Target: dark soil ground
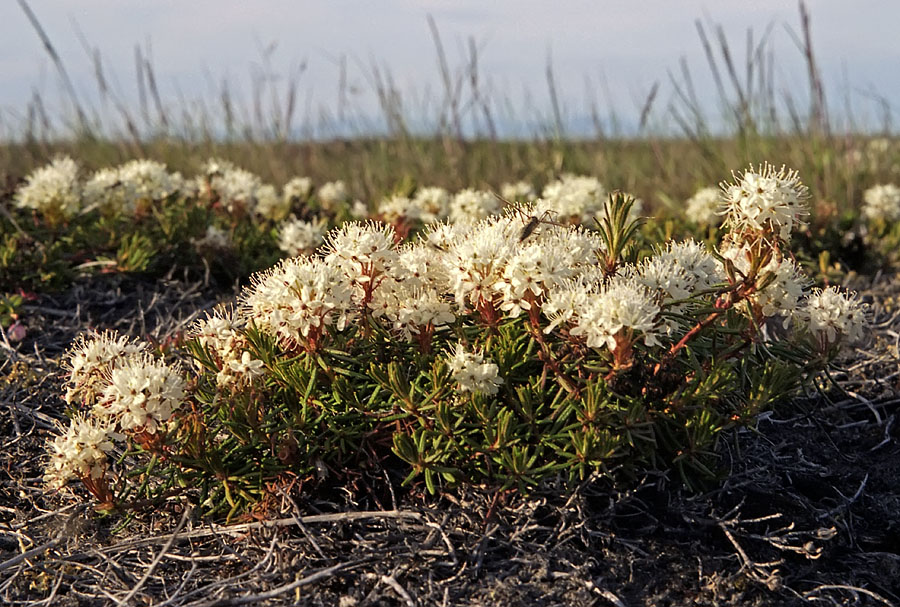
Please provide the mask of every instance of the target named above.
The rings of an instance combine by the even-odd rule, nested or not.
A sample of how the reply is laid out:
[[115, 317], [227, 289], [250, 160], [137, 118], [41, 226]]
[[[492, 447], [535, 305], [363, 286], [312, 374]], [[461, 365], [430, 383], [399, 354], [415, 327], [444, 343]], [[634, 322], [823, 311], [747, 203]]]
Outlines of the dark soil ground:
[[63, 414], [58, 361], [72, 340], [84, 327], [112, 328], [161, 340], [185, 328], [217, 299], [211, 287], [170, 277], [157, 282], [112, 275], [85, 279], [66, 292], [41, 297], [25, 308], [26, 338], [13, 344], [0, 334], [0, 601], [5, 605], [334, 605], [342, 607], [384, 605], [616, 605], [900, 605], [900, 359], [897, 352], [900, 339], [900, 284], [895, 276], [879, 276], [855, 285], [872, 300], [874, 324], [870, 341], [845, 362], [828, 397], [800, 397], [759, 418], [755, 427], [723, 436], [719, 446], [724, 480], [705, 494], [690, 493], [664, 473], [647, 476], [626, 489], [595, 478], [571, 492], [551, 485], [527, 497], [474, 487], [430, 498], [387, 477], [375, 491], [350, 494], [284, 496], [278, 518], [221, 527], [204, 520], [180, 502], [131, 517], [96, 515], [83, 495], [49, 495], [42, 486], [43, 445]]

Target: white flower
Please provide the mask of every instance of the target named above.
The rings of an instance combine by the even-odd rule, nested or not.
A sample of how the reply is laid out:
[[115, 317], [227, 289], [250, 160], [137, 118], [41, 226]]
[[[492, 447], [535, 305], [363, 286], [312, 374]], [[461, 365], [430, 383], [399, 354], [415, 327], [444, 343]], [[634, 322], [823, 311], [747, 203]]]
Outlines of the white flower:
[[870, 221], [880, 221], [895, 222], [900, 221], [900, 187], [893, 184], [887, 184], [885, 185], [876, 185], [866, 190], [863, 195], [864, 203], [862, 210], [863, 217]]
[[543, 332], [548, 334], [560, 326], [567, 327], [575, 322], [580, 312], [586, 308], [589, 301], [597, 297], [597, 293], [599, 289], [599, 282], [592, 280], [587, 276], [579, 276], [575, 278], [562, 281], [552, 287], [546, 295], [541, 309], [542, 313], [550, 322]]
[[450, 196], [446, 189], [438, 187], [424, 187], [417, 190], [413, 198], [413, 202], [418, 210], [418, 215], [420, 220], [425, 223], [431, 223], [444, 220], [449, 216]]
[[444, 262], [450, 288], [460, 309], [464, 308], [467, 302], [476, 309], [485, 304], [493, 305], [495, 298], [500, 296], [495, 288], [502, 280], [504, 271], [509, 260], [516, 251], [520, 229], [508, 217], [496, 217], [482, 221], [468, 231], [461, 233], [445, 246], [446, 252], [440, 257]]
[[367, 283], [375, 280], [384, 273], [397, 257], [394, 229], [390, 226], [374, 222], [347, 222], [327, 235], [325, 248], [326, 261], [343, 270], [347, 277], [356, 283]]
[[312, 180], [308, 177], [295, 177], [286, 183], [283, 189], [283, 195], [289, 206], [295, 202], [304, 202], [309, 198], [313, 188]]
[[65, 397], [66, 402], [71, 404], [77, 399], [86, 404], [92, 404], [106, 387], [110, 371], [117, 366], [123, 364], [147, 351], [147, 344], [132, 340], [113, 331], [108, 331], [101, 333], [80, 334], [69, 352], [63, 366], [69, 372], [66, 383], [67, 389]]
[[77, 415], [70, 420], [68, 428], [58, 425], [59, 435], [48, 441], [47, 447], [50, 459], [45, 471], [44, 480], [52, 489], [60, 489], [71, 479], [99, 479], [105, 474], [108, 464], [107, 454], [114, 448], [112, 440], [114, 435], [109, 427], [95, 419], [82, 415]]
[[828, 346], [840, 343], [846, 346], [862, 340], [867, 323], [864, 304], [860, 302], [855, 293], [843, 293], [835, 287], [830, 287], [824, 290], [816, 289], [807, 298], [799, 314], [806, 329], [816, 341], [822, 342]]
[[532, 184], [526, 181], [519, 181], [512, 183], [506, 183], [502, 184], [500, 189], [501, 195], [505, 200], [512, 202], [533, 202], [537, 196], [534, 188]]
[[291, 206], [290, 199], [286, 199], [278, 195], [276, 188], [269, 184], [263, 184], [255, 192], [256, 204], [253, 210], [257, 216], [270, 221], [279, 221], [283, 219], [288, 215]]
[[410, 198], [399, 195], [394, 195], [382, 200], [377, 207], [377, 215], [383, 218], [384, 221], [391, 222], [396, 222], [402, 220], [407, 220], [414, 221], [420, 218], [420, 209]]
[[369, 211], [368, 207], [365, 203], [360, 200], [356, 200], [351, 206], [350, 211], [350, 215], [355, 219], [361, 220], [365, 219], [369, 217]]
[[230, 161], [220, 158], [213, 157], [204, 162], [201, 166], [201, 172], [208, 178], [221, 177], [227, 172], [235, 170], [235, 165]]
[[130, 181], [122, 181], [118, 168], [105, 168], [94, 173], [84, 186], [84, 198], [89, 208], [97, 208], [107, 212], [131, 214], [135, 211], [137, 198], [135, 184]]
[[345, 183], [338, 179], [337, 181], [325, 183], [317, 190], [317, 198], [322, 207], [327, 210], [334, 210], [339, 206], [349, 201], [350, 197]]
[[444, 298], [436, 289], [390, 278], [386, 280], [375, 290], [373, 299], [369, 306], [376, 318], [384, 316], [391, 322], [392, 329], [402, 334], [407, 340], [429, 328], [436, 328], [453, 323], [455, 319], [451, 302]]
[[428, 287], [444, 292], [449, 292], [449, 282], [439, 250], [422, 242], [403, 245], [399, 248], [397, 258], [392, 265], [390, 273], [394, 279], [410, 287]]
[[718, 226], [722, 218], [719, 211], [721, 206], [721, 191], [713, 187], [705, 187], [696, 192], [693, 196], [686, 201], [685, 208], [685, 214], [688, 220], [700, 226]]
[[289, 346], [294, 346], [311, 337], [316, 340], [322, 335], [326, 326], [335, 325], [338, 330], [343, 330], [349, 320], [353, 306], [353, 286], [340, 267], [317, 258], [309, 257], [292, 257], [284, 260], [276, 266], [253, 277], [251, 286], [242, 297], [247, 316], [263, 331], [278, 338]]
[[165, 164], [150, 160], [140, 159], [131, 161], [122, 165], [118, 169], [119, 177], [122, 182], [128, 184], [134, 190], [136, 198], [140, 200], [159, 201], [180, 192], [184, 181], [179, 173], [169, 173]]
[[232, 167], [222, 167], [222, 172], [215, 175], [211, 180], [211, 185], [219, 196], [223, 206], [228, 213], [233, 214], [243, 212], [256, 213], [258, 189], [263, 185], [260, 177], [246, 170]]
[[263, 360], [253, 359], [249, 351], [243, 351], [240, 360], [233, 359], [228, 361], [228, 368], [231, 374], [244, 378], [249, 381], [264, 374], [265, 370]]
[[224, 366], [227, 362], [240, 357], [245, 341], [241, 332], [246, 324], [245, 319], [230, 308], [222, 307], [217, 307], [212, 313], [194, 323], [188, 335], [194, 338], [216, 358], [220, 361], [220, 366]]
[[[567, 316], [574, 319], [574, 325], [570, 331], [571, 335], [584, 336], [588, 347], [597, 348], [605, 347], [614, 352], [623, 338], [628, 344], [642, 338], [646, 346], [660, 345], [658, 338], [661, 334], [660, 307], [652, 293], [633, 277], [616, 276], [592, 288], [585, 284], [585, 298], [578, 297], [578, 289], [572, 289], [570, 297], [572, 303], [582, 306], [577, 309], [555, 312], [559, 316]], [[564, 302], [566, 298], [554, 297], [555, 303]]]
[[500, 368], [489, 359], [485, 360], [484, 355], [480, 353], [468, 352], [461, 343], [457, 343], [453, 355], [448, 358], [448, 363], [453, 379], [457, 382], [460, 392], [476, 392], [488, 395], [496, 394], [499, 390], [499, 386], [503, 385], [503, 380], [497, 376]]
[[186, 382], [179, 368], [147, 356], [137, 356], [111, 370], [109, 383], [93, 410], [95, 415], [102, 419], [108, 419], [123, 431], [133, 430], [155, 434], [183, 403], [185, 398]]
[[[765, 318], [781, 317], [785, 328], [789, 325], [798, 311], [798, 303], [811, 282], [792, 259], [786, 257], [779, 260], [773, 257], [766, 265], [759, 269], [758, 284], [762, 284], [763, 288], [751, 294], [748, 298]], [[750, 270], [750, 257], [749, 244], [740, 246], [726, 246], [719, 252], [723, 257], [731, 261], [736, 269], [746, 276]]]
[[[502, 294], [503, 301], [501, 308], [509, 312], [511, 316], [517, 316], [520, 312], [529, 310], [533, 299], [539, 307], [543, 296], [556, 285], [585, 271], [597, 263], [596, 252], [602, 249], [602, 242], [599, 237], [578, 227], [561, 227], [550, 225], [542, 225], [523, 241], [521, 230], [514, 253], [508, 260], [502, 274], [502, 279], [493, 287]], [[519, 215], [513, 221], [513, 225], [521, 224], [525, 216]], [[521, 229], [525, 229], [527, 222]]]
[[782, 166], [778, 171], [771, 165], [767, 163], [757, 169], [753, 165], [741, 175], [733, 173], [734, 183], [722, 183], [723, 199], [727, 209], [726, 223], [730, 228], [739, 232], [749, 231], [775, 234], [783, 240], [788, 240], [793, 230], [805, 226], [804, 217], [808, 215], [808, 189], [800, 182], [797, 171], [789, 170]]
[[326, 219], [320, 218], [310, 221], [305, 221], [292, 217], [281, 224], [279, 232], [279, 249], [291, 256], [312, 253], [324, 240], [327, 224]]
[[605, 188], [596, 178], [566, 174], [556, 181], [549, 183], [543, 190], [540, 198], [536, 203], [535, 213], [540, 214], [548, 212], [560, 221], [567, 223], [591, 223], [595, 217], [603, 214], [607, 193]]
[[503, 202], [491, 192], [475, 190], [470, 188], [460, 191], [454, 196], [450, 205], [450, 218], [452, 222], [472, 223], [498, 213], [502, 210]]
[[21, 208], [30, 209], [41, 213], [51, 219], [68, 219], [76, 215], [81, 209], [82, 204], [80, 184], [78, 180], [78, 166], [70, 157], [64, 156], [56, 158], [48, 165], [34, 171], [26, 179], [26, 183], [18, 188], [15, 197], [16, 205]]

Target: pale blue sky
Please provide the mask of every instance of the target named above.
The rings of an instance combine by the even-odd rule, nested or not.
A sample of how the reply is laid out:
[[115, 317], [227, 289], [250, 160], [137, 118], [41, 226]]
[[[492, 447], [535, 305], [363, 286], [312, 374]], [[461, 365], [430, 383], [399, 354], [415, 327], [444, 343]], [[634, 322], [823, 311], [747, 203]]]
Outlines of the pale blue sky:
[[[752, 27], [757, 41], [770, 23], [779, 93], [790, 92], [805, 108], [806, 76], [801, 58], [784, 25], [799, 31], [799, 12], [796, 3], [777, 1], [571, 0], [551, 2], [534, 0], [330, 1], [230, 0], [29, 0], [32, 7], [65, 62], [83, 102], [101, 110], [91, 64], [76, 31], [100, 52], [114, 91], [131, 107], [136, 107], [135, 45], [150, 50], [164, 101], [171, 112], [184, 97], [192, 108], [200, 100], [215, 105], [220, 82], [226, 78], [248, 108], [254, 73], [259, 73], [266, 47], [271, 70], [280, 85], [299, 64], [307, 66], [300, 77], [298, 122], [338, 111], [339, 58], [346, 57], [352, 109], [375, 115], [377, 106], [369, 79], [372, 63], [389, 68], [411, 114], [435, 115], [430, 105], [441, 88], [427, 15], [436, 19], [452, 68], [461, 68], [470, 35], [478, 42], [483, 85], [495, 100], [508, 99], [515, 112], [506, 118], [525, 123], [550, 114], [544, 68], [550, 51], [565, 118], [574, 123], [587, 113], [586, 82], [591, 81], [602, 114], [614, 108], [624, 122], [634, 124], [642, 101], [657, 80], [661, 84], [654, 118], [661, 122], [672, 95], [668, 72], [678, 73], [681, 56], [691, 68], [698, 97], [712, 108], [716, 97], [694, 21], [721, 23], [742, 67], [747, 28]], [[900, 2], [868, 0], [810, 0], [814, 46], [829, 89], [831, 112], [841, 113], [848, 92], [856, 120], [876, 120], [877, 108], [865, 91], [875, 90], [893, 103], [900, 97]], [[19, 120], [34, 90], [50, 105], [57, 106], [62, 96], [54, 68], [16, 1], [3, 0], [0, 9], [0, 114], [7, 129]]]

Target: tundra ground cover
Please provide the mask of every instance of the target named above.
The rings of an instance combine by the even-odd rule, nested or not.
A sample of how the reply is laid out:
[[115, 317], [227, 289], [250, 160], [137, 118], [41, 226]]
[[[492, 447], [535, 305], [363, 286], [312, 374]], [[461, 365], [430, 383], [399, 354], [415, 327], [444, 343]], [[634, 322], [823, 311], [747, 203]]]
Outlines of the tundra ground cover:
[[[270, 256], [291, 256], [246, 280], [233, 301], [183, 323], [167, 342], [134, 340], [141, 332], [85, 334], [58, 356], [69, 379], [62, 390], [72, 416], [46, 444], [51, 458], [43, 458], [44, 491], [70, 486], [116, 518], [135, 519], [145, 510], [181, 500], [215, 520], [240, 520], [246, 512], [269, 518], [282, 508], [285, 494], [302, 500], [346, 487], [359, 499], [372, 490], [372, 479], [385, 471], [399, 493], [465, 494], [467, 485], [516, 492], [567, 495], [588, 480], [627, 491], [648, 474], [664, 474], [693, 492], [722, 484], [722, 440], [775, 404], [828, 387], [828, 362], [862, 337], [865, 306], [852, 293], [821, 283], [854, 276], [847, 264], [829, 266], [810, 244], [824, 231], [797, 173], [764, 165], [724, 176], [715, 198], [702, 190], [685, 205], [685, 215], [643, 221], [632, 197], [607, 191], [598, 179], [563, 175], [540, 186], [524, 181], [491, 191], [409, 185], [368, 204], [355, 204], [340, 185], [318, 188], [304, 179], [290, 180], [277, 200], [277, 219], [254, 213], [262, 180], [220, 160], [207, 165], [235, 172], [230, 186], [213, 171], [202, 171], [194, 186], [131, 204], [118, 199], [119, 225], [132, 229], [137, 207], [196, 206], [202, 221], [182, 225], [204, 235], [219, 222], [223, 232], [239, 224], [263, 236]], [[83, 218], [88, 231], [105, 225], [100, 207], [67, 217], [58, 204], [45, 211], [29, 201], [34, 175], [8, 199], [11, 220], [30, 229], [52, 229]], [[866, 189], [854, 224], [865, 243], [887, 242], [893, 229], [891, 187]], [[62, 282], [28, 284], [48, 296], [78, 281], [159, 277], [149, 264], [140, 273], [110, 264], [111, 272], [71, 271]], [[205, 275], [200, 239], [192, 235], [183, 242], [192, 256], [169, 255], [168, 261], [187, 277]], [[5, 326], [27, 326], [29, 292], [22, 290]], [[875, 247], [867, 257], [889, 262], [891, 251]]]

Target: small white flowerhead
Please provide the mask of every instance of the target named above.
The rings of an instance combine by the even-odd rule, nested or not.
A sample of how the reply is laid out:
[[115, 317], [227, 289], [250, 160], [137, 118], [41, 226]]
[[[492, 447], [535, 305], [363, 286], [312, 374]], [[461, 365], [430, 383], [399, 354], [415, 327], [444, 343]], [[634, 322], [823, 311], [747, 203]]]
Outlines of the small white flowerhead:
[[377, 214], [385, 221], [393, 223], [401, 221], [414, 221], [419, 219], [421, 214], [421, 210], [410, 198], [400, 195], [393, 195], [382, 200], [378, 205], [377, 210]]
[[300, 220], [293, 216], [280, 225], [278, 248], [291, 256], [310, 254], [323, 243], [328, 222], [323, 218], [318, 218], [311, 221]]
[[458, 192], [453, 198], [450, 204], [450, 218], [452, 222], [473, 223], [498, 213], [502, 210], [503, 202], [491, 192], [477, 190], [469, 188]]
[[436, 187], [425, 187], [418, 188], [413, 198], [413, 202], [418, 210], [419, 219], [424, 223], [432, 223], [445, 220], [449, 215], [449, 211], [451, 199], [450, 195], [444, 188]]
[[[245, 335], [246, 319], [234, 308], [217, 307], [214, 311], [198, 321], [192, 326], [189, 335], [198, 341], [208, 354], [218, 370], [216, 378], [218, 387], [239, 387], [246, 386], [263, 373], [263, 361], [254, 360], [247, 350], [249, 345]], [[203, 364], [195, 361], [202, 370]]]
[[660, 345], [659, 338], [662, 332], [660, 313], [661, 309], [654, 295], [642, 284], [632, 277], [615, 276], [604, 284], [599, 285], [595, 296], [589, 298], [582, 309], [572, 311], [576, 322], [570, 333], [576, 336], [584, 336], [588, 347], [597, 348], [607, 347], [613, 353], [622, 344], [630, 344], [640, 339], [648, 346]]
[[482, 353], [472, 352], [467, 351], [463, 344], [457, 342], [453, 354], [447, 360], [452, 377], [456, 381], [461, 392], [475, 392], [490, 395], [496, 394], [499, 390], [499, 386], [503, 385], [503, 379], [498, 377], [499, 369], [490, 359], [486, 359]]
[[51, 222], [69, 219], [75, 216], [82, 208], [81, 186], [78, 179], [78, 166], [72, 159], [66, 156], [56, 158], [48, 165], [34, 171], [26, 179], [26, 183], [19, 187], [15, 196], [16, 206], [39, 212]]
[[536, 203], [536, 212], [540, 214], [548, 211], [562, 222], [571, 224], [592, 222], [594, 218], [603, 213], [607, 192], [604, 186], [594, 177], [566, 174], [559, 179], [546, 185], [542, 192], [541, 197]]
[[350, 201], [350, 195], [345, 183], [340, 180], [332, 182], [328, 182], [322, 185], [318, 190], [316, 194], [319, 202], [323, 209], [334, 211], [341, 205]]
[[333, 325], [342, 331], [350, 319], [353, 306], [353, 285], [340, 267], [318, 258], [301, 256], [286, 259], [276, 266], [252, 277], [251, 286], [242, 296], [245, 316], [264, 332], [277, 338], [289, 349], [302, 345], [311, 349], [317, 347], [327, 326]]
[[[493, 308], [496, 299], [499, 306], [500, 293], [494, 288], [501, 283], [504, 270], [509, 260], [515, 254], [522, 223], [514, 224], [514, 218], [497, 216], [480, 222], [468, 229], [457, 233], [444, 247], [445, 251], [440, 256], [453, 293], [458, 306], [462, 309], [468, 304], [475, 309], [486, 307]], [[431, 233], [439, 240], [438, 231]]]
[[867, 323], [865, 306], [854, 293], [842, 292], [834, 286], [823, 290], [815, 289], [806, 299], [799, 314], [803, 328], [822, 349], [826, 351], [838, 345], [842, 348], [848, 347], [862, 340]]
[[145, 355], [131, 358], [126, 362], [113, 368], [110, 373], [109, 383], [93, 409], [94, 414], [101, 420], [105, 420], [124, 431], [144, 432], [154, 434], [163, 427], [173, 414], [184, 402], [186, 395], [186, 381], [179, 367], [170, 365], [157, 359]]
[[[223, 168], [221, 173], [217, 174], [210, 179], [211, 186], [218, 195], [222, 206], [229, 214], [256, 213], [259, 190], [263, 186], [261, 178], [249, 171], [233, 167]], [[270, 192], [270, 196], [276, 196], [274, 189]]]
[[705, 187], [696, 192], [693, 196], [686, 201], [685, 208], [685, 214], [688, 220], [700, 226], [707, 227], [712, 227], [717, 226], [721, 223], [722, 217], [720, 210], [722, 205], [721, 192], [718, 188], [710, 187]]
[[[788, 327], [797, 313], [800, 300], [812, 282], [792, 259], [785, 257], [780, 260], [773, 256], [766, 265], [758, 270], [758, 281], [761, 287], [747, 298], [763, 319], [776, 318], [783, 318], [783, 327]], [[750, 244], [744, 244], [740, 246], [725, 246], [720, 251], [722, 257], [732, 262], [735, 268], [744, 275], [750, 274], [751, 266]]]
[[511, 202], [532, 202], [538, 197], [533, 185], [526, 181], [517, 181], [519, 182], [507, 183], [502, 184], [500, 190], [502, 198]]
[[356, 283], [370, 282], [384, 274], [397, 257], [397, 252], [395, 247], [396, 237], [393, 227], [375, 222], [348, 222], [328, 234], [324, 248], [326, 261], [342, 269], [349, 279]]
[[45, 469], [44, 480], [51, 489], [60, 489], [70, 480], [79, 479], [83, 480], [100, 479], [106, 472], [108, 465], [107, 455], [113, 448], [113, 439], [115, 435], [108, 425], [94, 418], [83, 415], [77, 415], [71, 419], [68, 428], [58, 424], [58, 435], [48, 441], [47, 446], [49, 461]]
[[211, 179], [224, 176], [227, 172], [235, 170], [235, 165], [231, 162], [221, 158], [213, 157], [210, 158], [201, 165], [201, 172], [209, 179]]
[[169, 173], [165, 164], [150, 160], [140, 159], [125, 163], [118, 168], [120, 180], [134, 190], [137, 199], [148, 201], [159, 201], [179, 193], [183, 185], [183, 180], [180, 173]]
[[456, 319], [451, 302], [434, 288], [424, 284], [414, 285], [412, 282], [391, 278], [386, 280], [375, 290], [373, 298], [369, 306], [375, 318], [385, 317], [389, 322], [391, 328], [408, 340], [419, 335], [430, 335], [433, 330], [453, 323]]
[[863, 217], [870, 221], [874, 221], [895, 222], [900, 221], [900, 187], [893, 184], [886, 184], [884, 185], [876, 185], [866, 190], [863, 195], [864, 203], [862, 210]]
[[67, 403], [79, 402], [89, 405], [93, 404], [108, 384], [108, 379], [111, 369], [147, 352], [147, 344], [135, 341], [112, 330], [100, 333], [93, 332], [79, 335], [67, 355], [63, 367], [69, 372], [66, 383], [67, 391], [65, 397]]
[[134, 213], [137, 201], [137, 191], [133, 182], [126, 180], [122, 180], [119, 169], [115, 168], [105, 168], [94, 173], [84, 186], [84, 198], [89, 208], [97, 208], [108, 215], [117, 213], [130, 214]]
[[295, 177], [286, 183], [283, 189], [283, 196], [289, 206], [297, 202], [304, 202], [308, 200], [312, 192], [313, 188], [312, 180], [308, 177]]
[[771, 165], [766, 163], [758, 168], [752, 166], [741, 174], [733, 174], [734, 182], [721, 184], [726, 212], [724, 221], [728, 227], [739, 233], [749, 232], [761, 235], [768, 235], [787, 241], [794, 230], [805, 226], [805, 217], [809, 214], [807, 200], [809, 196], [807, 187], [800, 182], [797, 170], [787, 170], [784, 166], [777, 170]]
[[253, 210], [256, 216], [269, 221], [279, 221], [284, 219], [290, 211], [290, 200], [278, 195], [276, 188], [269, 184], [263, 184], [255, 192], [256, 204]]

